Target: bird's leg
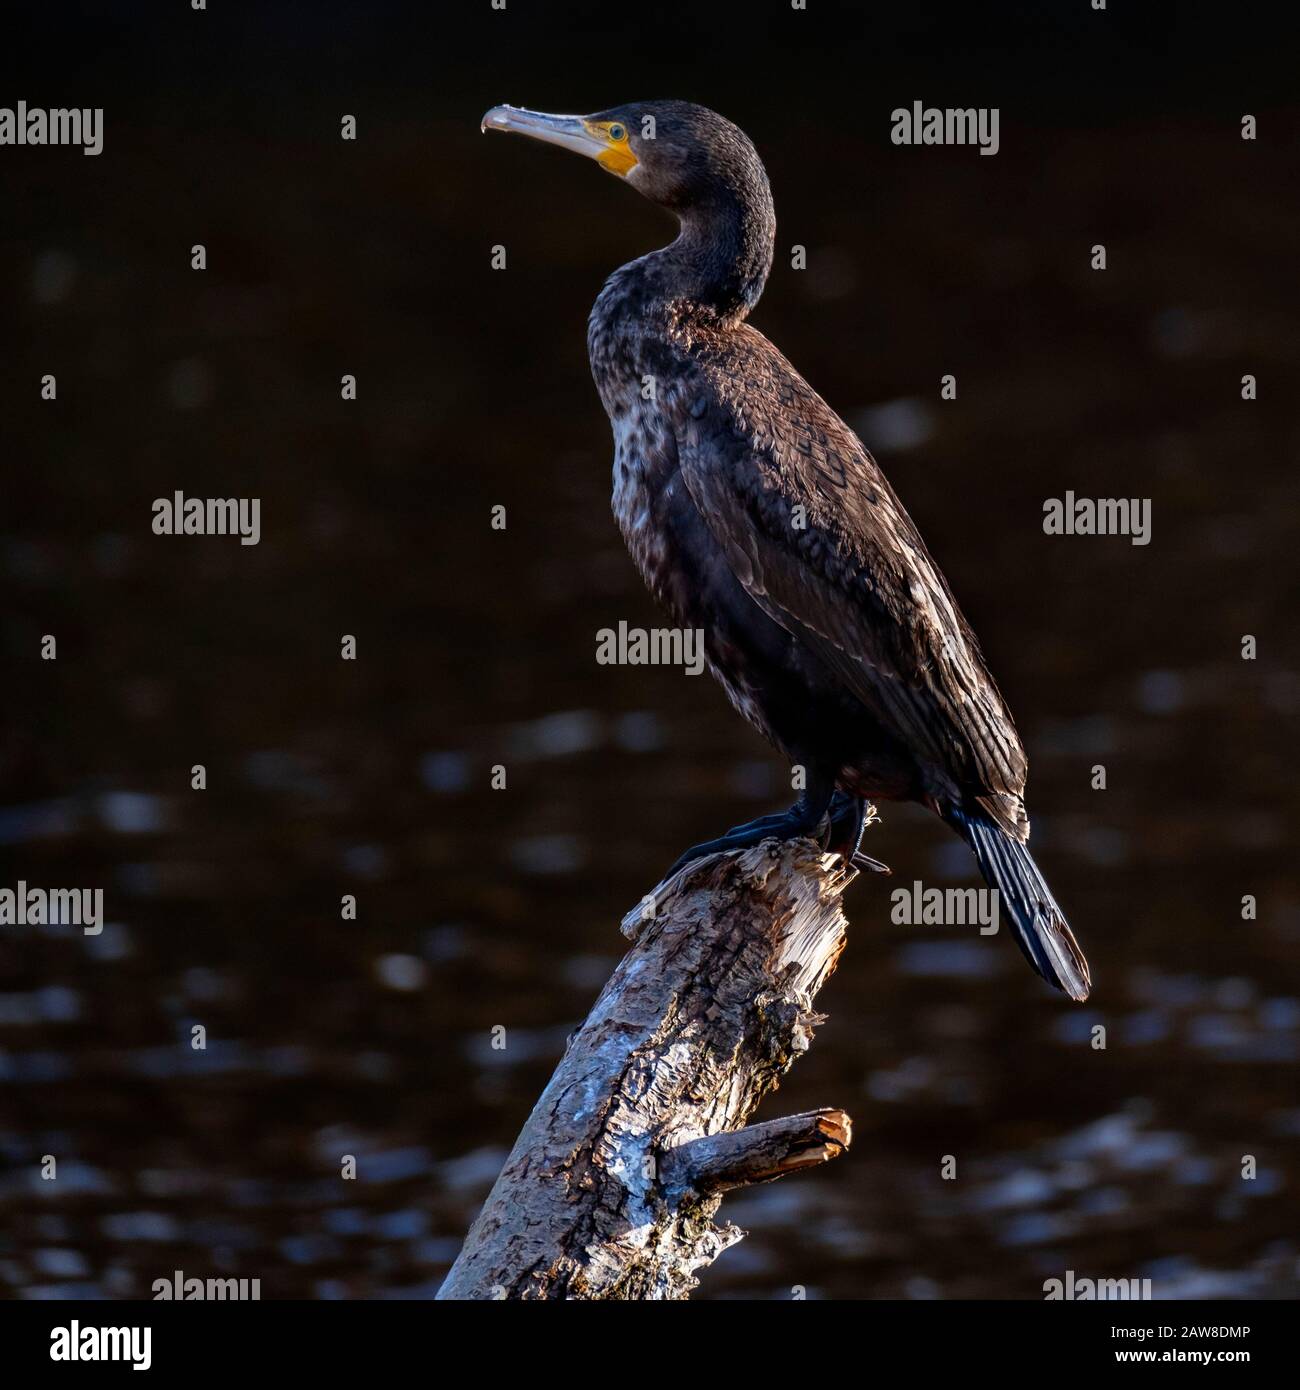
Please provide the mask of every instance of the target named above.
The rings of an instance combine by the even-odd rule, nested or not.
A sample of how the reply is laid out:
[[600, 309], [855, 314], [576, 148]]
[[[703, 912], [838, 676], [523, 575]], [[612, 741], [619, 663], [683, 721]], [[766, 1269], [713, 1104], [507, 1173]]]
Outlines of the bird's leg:
[[865, 827], [866, 802], [864, 798], [838, 790], [831, 800], [828, 815], [829, 824], [827, 836], [824, 842], [827, 852], [838, 854], [848, 860], [856, 853]]
[[734, 827], [722, 837], [693, 846], [680, 856], [669, 871], [669, 878], [686, 864], [707, 855], [750, 847], [769, 837], [783, 840], [814, 834], [826, 816], [833, 792], [833, 778], [811, 772], [808, 786], [797, 802], [784, 813], [765, 817]]
[[829, 811], [829, 829], [825, 847], [829, 853], [838, 854], [859, 869], [888, 874], [892, 872], [886, 864], [860, 852], [858, 847], [866, 826], [873, 819], [874, 809], [864, 798], [838, 790], [832, 799]]
[[728, 835], [760, 829], [782, 826], [789, 814], [789, 810], [760, 817], [733, 827], [725, 833]]

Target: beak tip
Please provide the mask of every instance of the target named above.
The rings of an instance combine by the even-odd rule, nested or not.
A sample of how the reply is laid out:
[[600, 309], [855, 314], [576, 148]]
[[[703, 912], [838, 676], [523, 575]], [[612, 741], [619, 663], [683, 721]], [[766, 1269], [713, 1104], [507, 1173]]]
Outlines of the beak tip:
[[485, 133], [492, 129], [505, 130], [509, 128], [508, 114], [510, 110], [509, 106], [497, 105], [487, 111], [480, 122], [480, 133]]

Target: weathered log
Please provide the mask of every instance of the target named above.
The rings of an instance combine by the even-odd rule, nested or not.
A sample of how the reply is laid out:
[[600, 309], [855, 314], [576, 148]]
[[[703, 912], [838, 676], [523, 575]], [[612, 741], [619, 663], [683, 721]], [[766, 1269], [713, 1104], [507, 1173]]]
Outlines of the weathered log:
[[697, 1284], [695, 1273], [744, 1235], [736, 1226], [713, 1223], [723, 1192], [825, 1162], [848, 1149], [850, 1117], [829, 1109], [744, 1127], [752, 1112], [810, 1041], [820, 1018], [811, 1005], [845, 947], [846, 920], [839, 900], [856, 871], [804, 838], [720, 855], [688, 865], [627, 915], [622, 928], [634, 941], [567, 1050], [528, 1120], [438, 1294], [440, 1299], [684, 1299]]

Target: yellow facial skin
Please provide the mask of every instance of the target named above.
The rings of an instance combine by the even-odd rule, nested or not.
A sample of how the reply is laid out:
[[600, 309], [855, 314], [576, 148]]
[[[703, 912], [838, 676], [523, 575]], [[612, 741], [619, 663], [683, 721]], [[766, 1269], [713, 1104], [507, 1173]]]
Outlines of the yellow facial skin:
[[607, 148], [596, 156], [597, 162], [605, 169], [624, 178], [639, 162], [631, 149], [628, 127], [622, 122], [597, 122], [583, 121], [584, 127], [589, 133], [605, 142]]

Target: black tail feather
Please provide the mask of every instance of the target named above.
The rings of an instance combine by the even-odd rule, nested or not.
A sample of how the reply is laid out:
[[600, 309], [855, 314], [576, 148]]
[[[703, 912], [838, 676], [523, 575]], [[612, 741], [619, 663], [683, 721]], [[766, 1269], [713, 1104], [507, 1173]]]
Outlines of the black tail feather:
[[1037, 973], [1078, 1002], [1087, 999], [1091, 984], [1088, 965], [1060, 908], [1034, 862], [1028, 848], [983, 814], [952, 810], [947, 817], [972, 848], [986, 882], [998, 891], [1002, 913], [1009, 919], [1018, 945]]

